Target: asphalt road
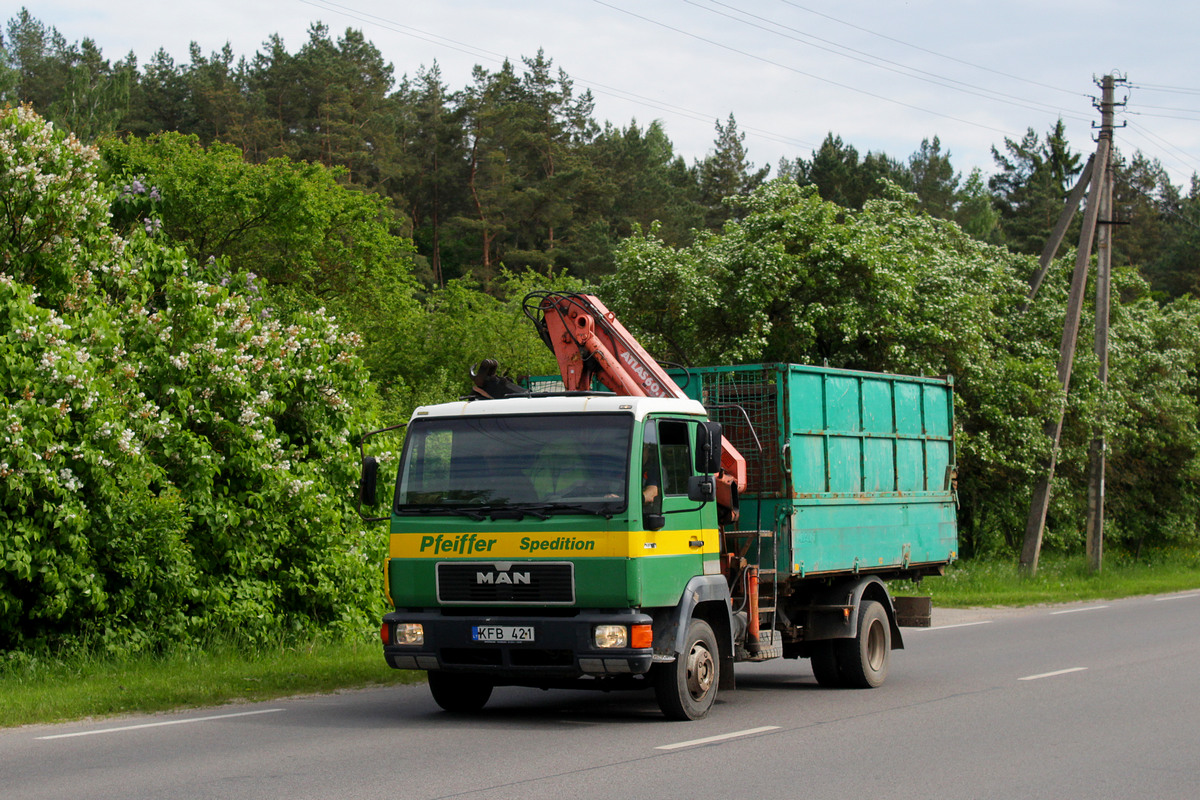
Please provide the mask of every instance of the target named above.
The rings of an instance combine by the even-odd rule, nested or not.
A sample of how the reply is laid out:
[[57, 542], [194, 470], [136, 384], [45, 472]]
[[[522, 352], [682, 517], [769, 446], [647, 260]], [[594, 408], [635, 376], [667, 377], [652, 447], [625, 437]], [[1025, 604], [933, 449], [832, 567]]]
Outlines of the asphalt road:
[[390, 800], [544, 798], [996, 798], [1000, 800], [1138, 798], [1196, 800], [1200, 787], [1200, 592], [1093, 604], [1008, 611], [935, 611], [934, 629], [906, 629], [906, 650], [894, 652], [889, 681], [876, 690], [828, 690], [817, 687], [805, 660], [738, 666], [739, 690], [722, 694], [708, 719], [690, 723], [664, 722], [651, 695], [498, 689], [483, 714], [460, 718], [440, 712], [421, 685], [131, 718], [0, 731], [0, 799], [46, 798], [342, 798]]

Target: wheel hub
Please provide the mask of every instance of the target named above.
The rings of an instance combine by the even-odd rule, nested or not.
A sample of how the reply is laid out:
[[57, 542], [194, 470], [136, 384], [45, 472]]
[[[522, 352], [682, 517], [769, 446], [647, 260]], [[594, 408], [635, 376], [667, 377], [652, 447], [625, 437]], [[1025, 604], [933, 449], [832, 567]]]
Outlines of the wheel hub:
[[689, 693], [693, 699], [699, 699], [705, 696], [711, 688], [715, 673], [715, 664], [711, 652], [702, 644], [697, 642], [692, 647], [688, 655], [686, 668], [687, 672], [686, 680]]
[[868, 631], [867, 642], [867, 660], [871, 668], [876, 671], [881, 670], [887, 655], [885, 633], [881, 622], [875, 620]]

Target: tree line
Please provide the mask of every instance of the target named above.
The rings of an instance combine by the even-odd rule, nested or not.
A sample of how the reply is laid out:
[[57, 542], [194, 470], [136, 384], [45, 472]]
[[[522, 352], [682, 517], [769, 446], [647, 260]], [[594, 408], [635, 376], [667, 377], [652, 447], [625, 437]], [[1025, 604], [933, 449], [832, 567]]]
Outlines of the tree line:
[[[23, 10], [8, 22], [0, 57], [0, 99], [25, 102], [88, 142], [109, 135], [151, 136], [170, 131], [236, 147], [248, 163], [263, 164], [278, 156], [340, 169], [339, 181], [389, 199], [394, 233], [413, 239], [418, 280], [433, 286], [467, 274], [487, 283], [500, 270], [566, 271], [588, 281], [612, 273], [617, 244], [634, 230], [657, 224], [658, 235], [671, 244], [690, 245], [697, 231], [718, 232], [732, 214], [723, 198], [745, 195], [771, 177], [771, 167], [755, 168], [733, 115], [716, 122], [712, 151], [690, 165], [678, 155], [661, 122], [617, 124], [595, 120], [592, 99], [542, 52], [494, 70], [476, 67], [469, 86], [447, 87], [436, 63], [397, 78], [392, 64], [356, 29], [336, 38], [318, 22], [294, 53], [274, 34], [253, 55], [235, 54], [228, 45], [207, 54], [194, 42], [184, 64], [159, 49], [142, 65], [134, 53], [111, 62], [91, 38], [73, 44]], [[956, 222], [975, 238], [1023, 253], [1039, 252], [1082, 165], [1060, 122], [1042, 134], [1033, 130], [993, 148], [994, 174], [958, 171], [937, 135], [926, 138], [905, 160], [859, 150], [831, 132], [809, 157], [783, 158], [773, 176], [816, 187], [823, 198], [852, 209], [884, 194], [889, 181], [916, 195], [921, 211]], [[1136, 152], [1130, 158], [1117, 154], [1115, 207], [1122, 226], [1114, 245], [1114, 263], [1138, 267], [1156, 290], [1171, 298], [1196, 290], [1200, 183], [1176, 188], [1159, 162]]]

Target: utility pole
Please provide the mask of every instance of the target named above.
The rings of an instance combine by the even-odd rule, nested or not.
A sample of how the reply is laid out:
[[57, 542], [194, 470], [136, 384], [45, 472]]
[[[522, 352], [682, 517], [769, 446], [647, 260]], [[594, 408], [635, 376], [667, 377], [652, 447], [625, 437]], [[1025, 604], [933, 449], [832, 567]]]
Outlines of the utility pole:
[[1106, 422], [1106, 393], [1108, 374], [1108, 338], [1110, 303], [1112, 232], [1115, 221], [1113, 217], [1113, 177], [1110, 169], [1107, 174], [1100, 210], [1099, 230], [1097, 236], [1097, 276], [1094, 350], [1098, 363], [1098, 376], [1101, 389], [1101, 416], [1097, 426], [1097, 434], [1091, 444], [1089, 454], [1089, 483], [1087, 505], [1086, 540], [1086, 553], [1090, 567], [1095, 573], [1102, 570], [1106, 450], [1105, 428]]
[[[1044, 430], [1051, 443], [1051, 451], [1044, 473], [1033, 492], [1020, 562], [1022, 571], [1029, 575], [1036, 574], [1057, 459], [1083, 305], [1092, 246], [1100, 211], [1101, 199], [1109, 180], [1113, 131], [1115, 78], [1109, 74], [1102, 80], [1101, 122], [1096, 151], [1093, 162], [1083, 225], [1081, 230], [1066, 312], [1057, 373], [1061, 390], [1060, 401], [1055, 413], [1047, 420]], [[1097, 496], [1097, 503], [1102, 505], [1102, 486]], [[1101, 464], [1100, 471], [1102, 481], [1103, 468]]]

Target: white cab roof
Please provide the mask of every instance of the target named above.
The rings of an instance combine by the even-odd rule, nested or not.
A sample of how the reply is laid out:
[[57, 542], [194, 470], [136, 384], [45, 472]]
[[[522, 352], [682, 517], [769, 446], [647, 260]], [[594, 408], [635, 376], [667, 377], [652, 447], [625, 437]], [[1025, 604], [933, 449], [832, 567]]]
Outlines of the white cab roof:
[[455, 416], [522, 415], [572, 413], [630, 413], [638, 420], [652, 413], [667, 413], [706, 416], [705, 409], [698, 401], [684, 399], [614, 396], [592, 396], [518, 397], [502, 399], [462, 401], [419, 407], [414, 411], [412, 419]]

